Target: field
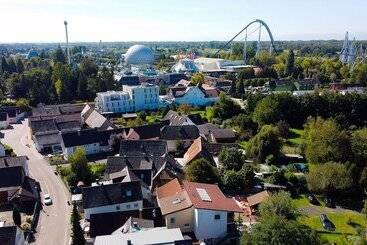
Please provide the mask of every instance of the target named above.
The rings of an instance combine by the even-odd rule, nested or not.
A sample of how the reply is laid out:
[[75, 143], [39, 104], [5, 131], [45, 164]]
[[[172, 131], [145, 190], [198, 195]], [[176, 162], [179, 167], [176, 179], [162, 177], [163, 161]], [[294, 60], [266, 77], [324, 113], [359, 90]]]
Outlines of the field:
[[291, 128], [290, 130], [290, 134], [289, 138], [285, 141], [282, 150], [282, 152], [286, 154], [298, 154], [300, 153], [300, 149], [299, 148], [304, 142], [303, 136], [304, 134], [304, 130], [302, 129]]

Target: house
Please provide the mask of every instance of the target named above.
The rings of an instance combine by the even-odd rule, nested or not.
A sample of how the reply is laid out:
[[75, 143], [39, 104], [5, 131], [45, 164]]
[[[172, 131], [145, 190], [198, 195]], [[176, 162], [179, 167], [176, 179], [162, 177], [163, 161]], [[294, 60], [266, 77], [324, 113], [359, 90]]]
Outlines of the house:
[[106, 236], [97, 236], [94, 243], [96, 245], [106, 245], [104, 244], [113, 245], [120, 245], [141, 244], [160, 244], [173, 245], [177, 244], [188, 245], [192, 244], [191, 239], [186, 240], [183, 236], [179, 228], [173, 229], [168, 229], [165, 227], [157, 227], [155, 228], [127, 233], [122, 233], [114, 234]]
[[127, 140], [158, 140], [160, 137], [160, 130], [162, 126], [160, 123], [156, 123], [158, 124], [151, 124], [140, 126], [130, 128], [126, 134], [126, 136], [124, 138]]
[[130, 217], [125, 223], [124, 225], [112, 233], [114, 235], [120, 234], [123, 233], [128, 233], [137, 232], [143, 230], [147, 230], [153, 228], [154, 228], [154, 221], [152, 220]]
[[269, 192], [265, 190], [255, 194], [245, 197], [236, 196], [235, 198], [244, 211], [245, 214], [250, 217], [253, 215], [256, 215], [259, 205], [267, 200], [269, 196]]
[[145, 156], [149, 157], [150, 156], [163, 156], [167, 154], [168, 152], [167, 142], [166, 142], [162, 140], [122, 140], [120, 144], [120, 148], [119, 155], [122, 156]]
[[83, 109], [81, 113], [81, 116], [83, 124], [85, 124], [90, 128], [96, 128], [102, 130], [109, 130], [114, 128], [112, 123], [106, 118], [97, 111], [91, 106], [87, 104]]
[[167, 123], [167, 125], [172, 126], [194, 125], [199, 125], [204, 123], [204, 121], [199, 114], [184, 115], [172, 110], [169, 110], [167, 114], [160, 120]]
[[0, 129], [7, 129], [9, 127], [10, 123], [10, 119], [7, 112], [0, 112]]
[[237, 139], [235, 132], [231, 129], [225, 128], [223, 129], [215, 125], [210, 123], [205, 123], [207, 124], [198, 125], [198, 127], [200, 134], [204, 136], [209, 142], [216, 143], [234, 143]]
[[185, 104], [196, 107], [208, 106], [213, 104], [219, 99], [218, 92], [214, 93], [213, 92], [213, 91], [208, 89], [204, 89], [202, 86], [198, 85], [199, 86], [184, 86], [172, 87], [169, 89], [168, 96], [169, 99], [178, 105]]
[[230, 89], [232, 85], [232, 81], [227, 79], [214, 77], [210, 76], [205, 76], [205, 83], [212, 87], [213, 87], [221, 91], [228, 92], [229, 92]]
[[87, 129], [83, 130], [73, 131], [67, 132], [63, 132], [60, 134], [61, 140], [61, 147], [63, 154], [66, 159], [72, 155], [79, 146], [84, 149], [87, 155], [91, 155], [96, 154], [108, 152], [112, 151], [112, 147], [110, 143], [110, 139], [112, 134], [114, 134], [122, 132], [122, 129], [106, 130], [101, 131], [96, 129]]
[[215, 166], [215, 162], [213, 157], [211, 153], [208, 150], [205, 143], [203, 138], [201, 136], [194, 140], [194, 141], [190, 147], [189, 147], [184, 155], [182, 164], [185, 166], [191, 163], [191, 162], [200, 158], [203, 158], [213, 165]]
[[304, 79], [302, 80], [298, 80], [294, 82], [294, 84], [297, 90], [300, 91], [306, 91], [313, 90], [319, 86], [321, 82], [315, 79]]
[[192, 143], [195, 139], [199, 137], [199, 131], [196, 125], [183, 125], [181, 126], [165, 126], [161, 129], [161, 133], [160, 137], [161, 139], [166, 141], [167, 143], [169, 153], [170, 152], [176, 151], [177, 149], [178, 142], [182, 143], [185, 148], [192, 144]]
[[155, 186], [160, 186], [166, 183], [175, 178], [183, 179], [183, 171], [181, 167], [174, 158], [169, 155], [159, 156], [148, 156], [139, 155], [135, 156], [114, 156], [108, 157], [107, 161], [107, 165], [105, 171], [105, 180], [112, 180], [113, 183], [135, 180], [141, 181], [151, 189], [149, 190], [154, 190]]
[[134, 112], [148, 110], [154, 110], [158, 109], [159, 105], [159, 87], [155, 85], [147, 83], [142, 83], [142, 84], [131, 86], [127, 85], [123, 85], [123, 91], [110, 91], [97, 93], [97, 97], [95, 98], [96, 108], [99, 112], [104, 113], [121, 113]]
[[3, 245], [25, 245], [25, 239], [23, 230], [16, 226], [2, 226], [4, 227], [0, 227], [0, 244]]
[[8, 115], [9, 119], [9, 123], [12, 124], [19, 122], [20, 120], [24, 118], [26, 113], [23, 111], [21, 111], [19, 107], [15, 106], [0, 106], [0, 112], [6, 112]]
[[26, 212], [33, 209], [35, 204], [39, 199], [38, 183], [33, 179], [29, 177], [29, 172], [27, 163], [27, 159], [24, 155], [19, 157], [4, 157], [0, 158], [0, 204], [17, 203], [22, 210]]
[[127, 182], [102, 185], [87, 187], [82, 188], [83, 202], [84, 215], [85, 219], [89, 220], [91, 215], [95, 214], [113, 212], [122, 212], [127, 211], [138, 210], [143, 209], [143, 195], [142, 186], [140, 181], [133, 181], [131, 182]]
[[215, 242], [215, 239], [223, 237], [234, 230], [234, 213], [242, 213], [242, 209], [237, 204], [234, 199], [226, 197], [221, 191], [217, 185], [198, 183], [183, 181], [182, 186], [176, 178], [165, 185], [157, 189], [157, 196], [158, 204], [164, 217], [166, 223], [166, 227], [170, 229], [175, 228], [180, 228], [182, 232], [193, 232], [198, 240], [203, 240], [206, 242]]

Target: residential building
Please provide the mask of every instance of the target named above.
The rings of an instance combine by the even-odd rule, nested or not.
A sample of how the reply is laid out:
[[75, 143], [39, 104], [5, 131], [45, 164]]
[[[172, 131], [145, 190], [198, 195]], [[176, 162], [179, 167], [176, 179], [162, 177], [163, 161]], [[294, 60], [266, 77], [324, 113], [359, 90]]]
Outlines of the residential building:
[[9, 119], [9, 123], [12, 124], [19, 122], [20, 120], [24, 118], [26, 113], [19, 108], [20, 107], [14, 106], [1, 106], [0, 109], [1, 112], [6, 112], [8, 115]]
[[182, 232], [193, 232], [198, 240], [202, 240], [206, 242], [215, 242], [215, 239], [223, 237], [229, 233], [234, 231], [234, 213], [242, 213], [242, 209], [237, 204], [234, 199], [226, 197], [221, 191], [217, 185], [198, 183], [183, 181], [182, 186], [177, 179], [176, 179], [157, 189], [157, 197], [158, 203], [165, 220], [167, 228], [180, 228]]
[[199, 107], [211, 105], [215, 103], [219, 98], [219, 94], [217, 91], [213, 94], [213, 90], [204, 89], [203, 87], [198, 85], [199, 86], [184, 86], [172, 87], [169, 89], [168, 98], [174, 103], [179, 104], [177, 105], [185, 104], [196, 107]]
[[0, 112], [0, 129], [6, 129], [8, 128], [10, 124], [10, 120], [7, 112]]
[[95, 214], [113, 212], [122, 212], [126, 211], [139, 210], [143, 209], [143, 193], [142, 186], [140, 181], [134, 181], [132, 182], [125, 182], [103, 185], [94, 186], [82, 188], [83, 202], [84, 215], [85, 219], [89, 220], [91, 215]]
[[207, 124], [198, 125], [198, 127], [200, 134], [204, 136], [209, 142], [216, 143], [233, 143], [235, 142], [237, 138], [234, 131], [231, 129], [225, 128], [221, 128], [211, 123], [205, 123]]
[[106, 236], [97, 236], [94, 243], [96, 245], [103, 245], [107, 244], [112, 245], [119, 245], [142, 244], [150, 244], [159, 245], [157, 244], [172, 245], [179, 244], [188, 245], [192, 244], [191, 239], [186, 240], [183, 236], [179, 228], [173, 229], [168, 229], [165, 227], [157, 227], [150, 229], [127, 233], [122, 233], [114, 234]]
[[185, 166], [189, 164], [193, 161], [198, 159], [203, 158], [213, 165], [214, 166], [216, 165], [213, 156], [209, 151], [207, 148], [207, 144], [205, 144], [204, 140], [201, 136], [194, 140], [194, 141], [190, 147], [187, 150], [184, 155], [183, 160], [181, 164]]
[[191, 145], [194, 140], [199, 137], [199, 131], [196, 125], [183, 125], [181, 126], [164, 126], [161, 130], [161, 134], [160, 138], [168, 143], [167, 144], [169, 153], [170, 152], [176, 151], [179, 143], [183, 144], [184, 148], [186, 148]]
[[156, 123], [158, 124], [151, 124], [140, 126], [130, 128], [124, 137], [125, 139], [130, 140], [158, 140], [160, 136], [160, 130], [162, 126], [160, 123]]
[[167, 154], [168, 152], [167, 142], [166, 142], [162, 140], [122, 140], [120, 144], [120, 148], [119, 155], [122, 156], [142, 156], [146, 157], [153, 156], [157, 156], [161, 157]]
[[123, 113], [140, 111], [149, 110], [154, 110], [158, 109], [159, 105], [159, 88], [158, 86], [146, 83], [134, 86], [123, 85], [123, 91], [110, 91], [97, 93], [97, 96], [95, 100], [96, 104], [96, 109], [103, 114], [106, 113]]
[[87, 129], [75, 131], [65, 132], [60, 133], [61, 143], [61, 147], [63, 154], [66, 159], [72, 155], [79, 146], [84, 149], [87, 155], [91, 155], [95, 154], [104, 153], [112, 151], [112, 147], [110, 141], [111, 135], [121, 133], [124, 129], [103, 130], [99, 130], [95, 129]]
[[114, 128], [114, 126], [107, 118], [102, 115], [91, 106], [87, 104], [83, 109], [81, 113], [81, 115], [82, 123], [86, 125], [90, 128], [96, 128], [102, 130], [109, 130]]
[[168, 112], [162, 119], [163, 122], [168, 122], [166, 123], [170, 126], [175, 126], [192, 125], [196, 125], [202, 123], [202, 119], [201, 121], [200, 118], [197, 117], [197, 114], [191, 115], [184, 115], [172, 110], [169, 110]]
[[25, 238], [23, 230], [16, 226], [2, 226], [4, 227], [0, 227], [0, 244], [3, 245], [25, 245]]

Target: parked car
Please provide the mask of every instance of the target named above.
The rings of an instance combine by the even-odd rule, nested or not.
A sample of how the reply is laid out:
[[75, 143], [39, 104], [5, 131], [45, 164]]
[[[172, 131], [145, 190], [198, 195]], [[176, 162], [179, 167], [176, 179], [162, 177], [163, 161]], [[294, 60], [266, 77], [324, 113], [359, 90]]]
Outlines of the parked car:
[[44, 197], [43, 203], [46, 205], [52, 205], [52, 200], [49, 194], [44, 194], [43, 198]]
[[335, 208], [336, 207], [335, 204], [331, 198], [325, 198], [325, 203], [326, 207], [331, 208]]
[[309, 194], [307, 198], [308, 198], [309, 202], [314, 205], [319, 205], [320, 204], [316, 197], [312, 194]]
[[321, 214], [320, 216], [320, 220], [322, 224], [324, 229], [328, 231], [332, 231], [335, 230], [335, 226], [334, 225], [327, 216], [326, 214]]

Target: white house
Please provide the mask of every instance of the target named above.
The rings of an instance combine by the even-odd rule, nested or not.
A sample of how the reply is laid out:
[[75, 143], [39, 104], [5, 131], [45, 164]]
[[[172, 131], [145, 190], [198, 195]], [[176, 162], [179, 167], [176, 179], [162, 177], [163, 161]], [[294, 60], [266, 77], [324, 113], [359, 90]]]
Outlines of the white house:
[[176, 178], [157, 189], [157, 197], [158, 203], [165, 220], [167, 228], [180, 228], [182, 232], [193, 232], [198, 240], [215, 243], [216, 239], [223, 237], [229, 233], [234, 231], [234, 213], [243, 213], [242, 209], [237, 204], [234, 199], [225, 197], [217, 185], [183, 181], [182, 187]]
[[123, 85], [123, 91], [110, 91], [98, 93], [95, 101], [96, 105], [96, 109], [102, 113], [123, 113], [140, 111], [147, 110], [153, 110], [158, 109], [159, 103], [159, 88], [158, 86], [146, 83], [142, 83], [144, 84], [133, 86]]
[[95, 186], [88, 187], [82, 188], [82, 199], [84, 214], [85, 219], [89, 220], [91, 215], [94, 214], [116, 212], [120, 212], [136, 210], [143, 210], [143, 187], [140, 181], [135, 181], [133, 182], [127, 182], [111, 184]]
[[210, 89], [211, 90], [204, 89], [203, 87], [199, 86], [174, 86], [176, 87], [171, 87], [169, 93], [168, 97], [175, 103], [179, 105], [184, 104], [190, 105], [191, 106], [198, 107], [210, 105], [214, 104], [219, 98], [219, 94], [218, 91]]

